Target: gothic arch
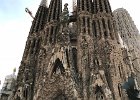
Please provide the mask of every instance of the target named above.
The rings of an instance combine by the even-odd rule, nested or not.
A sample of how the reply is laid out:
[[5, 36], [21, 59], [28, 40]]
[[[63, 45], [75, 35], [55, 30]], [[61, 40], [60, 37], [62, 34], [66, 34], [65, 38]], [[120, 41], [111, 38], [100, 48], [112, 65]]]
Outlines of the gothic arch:
[[64, 68], [62, 61], [61, 62], [59, 58], [58, 57], [55, 61], [54, 66], [52, 70], [52, 73], [56, 73], [57, 69], [59, 68], [61, 72], [62, 75], [65, 71]]
[[[51, 77], [51, 76], [55, 71], [56, 73], [57, 67], [60, 71], [61, 70], [62, 74], [64, 72], [62, 70], [64, 70], [68, 69], [69, 65], [68, 62], [69, 64], [67, 57], [68, 56], [66, 52], [67, 49], [63, 47], [60, 48], [56, 50], [58, 51], [53, 50], [51, 59], [50, 59], [47, 70], [47, 73], [49, 73], [49, 77]], [[56, 68], [57, 63], [58, 65]]]
[[59, 58], [57, 58], [54, 63], [50, 71], [50, 77], [54, 74], [58, 73], [57, 74], [59, 73], [63, 75], [65, 73], [65, 69], [62, 62]]

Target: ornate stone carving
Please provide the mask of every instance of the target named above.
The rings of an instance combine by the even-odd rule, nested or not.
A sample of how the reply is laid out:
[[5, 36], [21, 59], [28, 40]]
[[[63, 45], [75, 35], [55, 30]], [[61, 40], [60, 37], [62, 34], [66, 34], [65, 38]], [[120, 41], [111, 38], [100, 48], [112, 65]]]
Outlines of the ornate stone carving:
[[[69, 15], [68, 4], [65, 4], [62, 12], [62, 0], [51, 0], [49, 7], [43, 6], [39, 7], [35, 18], [33, 22], [25, 50], [26, 51], [22, 60], [26, 64], [21, 64], [18, 76], [17, 88], [16, 94], [18, 94], [18, 88], [21, 86], [23, 90], [31, 93], [28, 95], [27, 100], [55, 100], [59, 99], [61, 100], [65, 99], [72, 100], [97, 100], [101, 99], [108, 100], [121, 100], [116, 84], [123, 82], [126, 78], [127, 74], [130, 70], [129, 66], [134, 70], [131, 66], [133, 64], [127, 64], [123, 62], [123, 57], [120, 44], [118, 44], [118, 40], [115, 32], [112, 13], [110, 7], [108, 0], [79, 0], [75, 9], [76, 13], [75, 15]], [[18, 96], [23, 100], [24, 96], [19, 94]], [[56, 63], [55, 63], [58, 58], [60, 60]], [[122, 69], [117, 68], [120, 65]], [[93, 6], [93, 12], [91, 11]], [[59, 95], [59, 89], [61, 93]], [[127, 98], [122, 100], [128, 100]], [[121, 91], [122, 95], [124, 93]], [[20, 93], [23, 94], [23, 91]], [[110, 38], [115, 37], [117, 38]]]

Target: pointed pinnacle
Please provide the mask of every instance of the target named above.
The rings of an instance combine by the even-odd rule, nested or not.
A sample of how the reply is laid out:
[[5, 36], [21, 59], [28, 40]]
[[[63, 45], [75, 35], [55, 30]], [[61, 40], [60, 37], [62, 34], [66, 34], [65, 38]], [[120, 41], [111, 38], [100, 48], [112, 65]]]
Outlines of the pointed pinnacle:
[[40, 6], [48, 7], [47, 6], [48, 0], [42, 0], [40, 4]]

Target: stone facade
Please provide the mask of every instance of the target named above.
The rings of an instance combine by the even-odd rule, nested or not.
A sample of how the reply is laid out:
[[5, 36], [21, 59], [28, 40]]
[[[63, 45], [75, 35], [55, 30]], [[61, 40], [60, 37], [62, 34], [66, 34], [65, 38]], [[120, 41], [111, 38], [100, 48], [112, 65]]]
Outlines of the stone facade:
[[[16, 92], [14, 93], [13, 100], [128, 100], [126, 92], [122, 88], [124, 82], [128, 81], [128, 78], [133, 71], [133, 67], [125, 63], [121, 45], [119, 41], [119, 37], [116, 31], [111, 9], [110, 5], [108, 0], [80, 0], [74, 1], [74, 10], [73, 15], [69, 16], [68, 4], [64, 4], [64, 8], [62, 11], [62, 0], [51, 0], [49, 7], [44, 5], [45, 0], [40, 5], [37, 12], [30, 30], [25, 49], [19, 70], [17, 79]], [[75, 1], [77, 3], [75, 6]]]
[[120, 35], [122, 39], [128, 50], [128, 52], [130, 56], [129, 56], [131, 60], [131, 63], [134, 69], [134, 70], [136, 73], [137, 79], [136, 77], [138, 84], [139, 87], [140, 85], [140, 35], [138, 29], [137, 29], [135, 24], [134, 23], [134, 22], [129, 14], [126, 9], [122, 8], [118, 8], [120, 9], [116, 9], [113, 13], [116, 24], [116, 29], [117, 31]]

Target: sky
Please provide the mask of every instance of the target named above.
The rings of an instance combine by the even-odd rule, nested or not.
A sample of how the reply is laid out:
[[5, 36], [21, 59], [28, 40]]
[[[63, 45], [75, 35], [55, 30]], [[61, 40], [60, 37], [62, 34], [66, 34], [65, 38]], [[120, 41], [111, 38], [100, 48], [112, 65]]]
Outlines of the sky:
[[[42, 0], [0, 0], [0, 79], [2, 82], [1, 86], [0, 84], [0, 89], [1, 89], [5, 76], [13, 73], [13, 69], [16, 68], [17, 68], [17, 72], [21, 61], [25, 46], [25, 45], [30, 28], [31, 27], [32, 19], [25, 11], [26, 6], [27, 7], [32, 11], [33, 15], [35, 15], [37, 9], [41, 1]], [[129, 12], [135, 23], [139, 31], [140, 29], [140, 14], [139, 12], [140, 8], [139, 3], [140, 5], [140, 0], [109, 0], [112, 8], [112, 10], [114, 10], [118, 8], [125, 8]], [[62, 0], [65, 2], [69, 3], [69, 9], [71, 9], [72, 8], [70, 0]]]

